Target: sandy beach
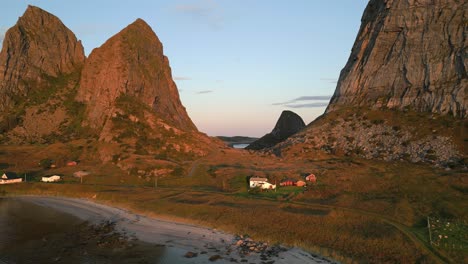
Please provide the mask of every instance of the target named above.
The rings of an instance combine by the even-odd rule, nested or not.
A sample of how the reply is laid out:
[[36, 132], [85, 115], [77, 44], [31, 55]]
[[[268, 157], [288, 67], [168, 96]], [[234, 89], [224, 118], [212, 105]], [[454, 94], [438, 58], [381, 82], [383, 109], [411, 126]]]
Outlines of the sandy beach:
[[[214, 263], [282, 263], [286, 264], [313, 263], [333, 263], [331, 261], [297, 248], [284, 248], [274, 254], [251, 252], [246, 255], [241, 253], [239, 247], [235, 244], [238, 240], [234, 235], [225, 233], [221, 231], [183, 223], [178, 223], [160, 219], [152, 218], [133, 213], [129, 211], [105, 205], [99, 204], [89, 200], [58, 197], [30, 196], [22, 196], [14, 198], [27, 202], [65, 212], [93, 224], [108, 222], [114, 223], [117, 231], [129, 237], [135, 238], [141, 241], [158, 245], [164, 245], [168, 254], [158, 263], [211, 263], [214, 259]], [[196, 255], [191, 258], [184, 257], [187, 252], [192, 252]]]

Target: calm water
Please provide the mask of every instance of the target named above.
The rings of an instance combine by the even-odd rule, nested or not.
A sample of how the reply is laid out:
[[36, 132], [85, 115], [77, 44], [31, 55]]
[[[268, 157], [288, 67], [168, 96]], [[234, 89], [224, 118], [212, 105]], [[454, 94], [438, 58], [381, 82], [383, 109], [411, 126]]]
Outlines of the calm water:
[[249, 144], [233, 144], [233, 148], [242, 149], [246, 148]]
[[165, 253], [164, 247], [156, 247], [150, 244], [138, 243], [130, 248], [123, 248], [114, 246], [115, 240], [104, 247], [97, 246], [93, 239], [96, 234], [87, 224], [78, 218], [59, 211], [11, 198], [0, 198], [0, 264], [9, 263], [118, 263], [167, 263], [172, 257]]
[[25, 242], [32, 239], [39, 239], [46, 235], [53, 233], [60, 233], [69, 230], [70, 226], [74, 226], [83, 222], [81, 220], [70, 215], [54, 210], [14, 199], [4, 198], [0, 198], [0, 252], [14, 245]]

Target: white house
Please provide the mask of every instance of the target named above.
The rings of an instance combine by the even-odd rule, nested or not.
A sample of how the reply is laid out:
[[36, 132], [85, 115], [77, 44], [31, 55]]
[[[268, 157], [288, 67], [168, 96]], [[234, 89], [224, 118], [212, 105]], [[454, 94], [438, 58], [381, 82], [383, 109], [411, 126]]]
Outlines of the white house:
[[276, 189], [276, 185], [269, 183], [267, 178], [259, 178], [254, 177], [250, 178], [250, 188], [260, 187], [262, 189]]
[[61, 180], [61, 176], [55, 175], [48, 177], [42, 177], [41, 181], [44, 182], [57, 182]]
[[3, 173], [2, 177], [0, 179], [0, 184], [9, 184], [18, 183], [22, 182], [22, 178], [18, 178], [13, 174], [7, 173]]

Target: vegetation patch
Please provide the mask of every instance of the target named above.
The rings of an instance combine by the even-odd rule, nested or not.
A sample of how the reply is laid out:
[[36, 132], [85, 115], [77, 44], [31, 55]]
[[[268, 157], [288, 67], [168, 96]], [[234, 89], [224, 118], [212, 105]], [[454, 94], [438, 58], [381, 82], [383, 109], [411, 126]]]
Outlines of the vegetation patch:
[[283, 210], [287, 212], [294, 213], [310, 215], [323, 216], [325, 216], [329, 214], [331, 210], [315, 209], [308, 208], [304, 208], [288, 206], [287, 207], [283, 207]]
[[468, 225], [466, 221], [461, 220], [449, 219], [445, 219], [433, 217], [428, 217], [428, 227], [430, 234], [430, 241], [432, 245], [439, 248], [455, 250], [468, 250]]

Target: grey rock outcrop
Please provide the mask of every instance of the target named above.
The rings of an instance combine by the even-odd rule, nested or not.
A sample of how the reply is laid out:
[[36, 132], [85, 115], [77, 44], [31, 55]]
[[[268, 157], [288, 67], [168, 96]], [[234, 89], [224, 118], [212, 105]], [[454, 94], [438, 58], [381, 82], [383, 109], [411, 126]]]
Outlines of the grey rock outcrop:
[[428, 163], [438, 166], [459, 166], [466, 167], [466, 119], [468, 115], [468, 80], [467, 41], [466, 37], [468, 2], [461, 0], [370, 0], [362, 18], [362, 23], [347, 63], [341, 72], [336, 90], [324, 115], [311, 123], [307, 128], [274, 147], [275, 154], [306, 158], [309, 152], [319, 150], [338, 155], [353, 155], [370, 159], [397, 160]]
[[335, 93], [326, 112], [334, 111], [344, 106], [365, 106], [375, 108], [405, 109], [451, 115], [464, 118], [468, 117], [468, 80], [467, 41], [468, 2], [461, 0], [370, 0], [364, 13], [361, 26], [348, 61], [341, 73]]
[[[399, 113], [393, 112], [389, 120], [377, 119], [369, 120], [367, 112], [358, 112], [354, 113], [342, 114], [338, 116], [326, 116], [312, 123], [310, 131], [308, 128], [274, 147], [274, 153], [293, 154], [300, 157], [308, 157], [314, 151], [318, 150], [337, 155], [356, 156], [368, 159], [378, 159], [388, 161], [407, 161], [415, 163], [422, 162], [444, 167], [463, 165], [463, 154], [455, 142], [453, 136], [463, 125], [461, 120], [449, 124], [436, 119], [422, 118], [418, 122], [418, 126], [402, 126], [399, 117]], [[443, 116], [439, 118], [446, 120]]]

